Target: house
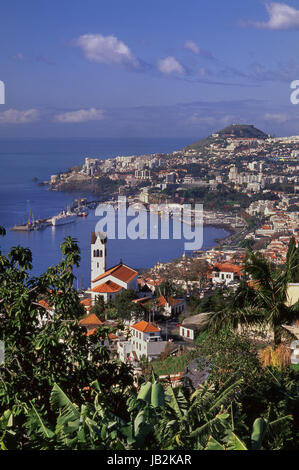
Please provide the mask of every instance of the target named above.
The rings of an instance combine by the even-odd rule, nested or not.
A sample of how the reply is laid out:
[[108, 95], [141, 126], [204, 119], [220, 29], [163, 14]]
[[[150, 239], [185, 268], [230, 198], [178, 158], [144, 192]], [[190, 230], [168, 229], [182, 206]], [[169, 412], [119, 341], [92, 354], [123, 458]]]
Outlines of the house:
[[[79, 321], [79, 325], [85, 327], [86, 331], [83, 333], [87, 336], [91, 336], [95, 334], [99, 326], [117, 327], [117, 323], [109, 320], [103, 322], [94, 314], [89, 314], [83, 318]], [[117, 347], [117, 342], [119, 341], [119, 337], [113, 333], [109, 333], [105, 339], [99, 337], [99, 343], [107, 348], [111, 352], [115, 352]]]
[[138, 288], [137, 277], [138, 279], [138, 272], [125, 264], [122, 261], [118, 264], [107, 270], [106, 268], [107, 246], [107, 237], [105, 233], [100, 232], [92, 232], [91, 239], [91, 287], [88, 293], [91, 294], [92, 304], [94, 304], [95, 300], [98, 295], [102, 295], [106, 303], [114, 298], [116, 294], [120, 293], [123, 290], [131, 289], [137, 292]]
[[164, 309], [165, 315], [170, 316], [176, 316], [185, 311], [185, 300], [183, 299], [177, 299], [170, 297], [160, 296], [157, 300], [157, 305], [158, 307], [162, 307]]
[[140, 288], [147, 286], [153, 294], [156, 290], [162, 283], [162, 279], [158, 278], [159, 279], [154, 279], [146, 278], [144, 279], [139, 279], [138, 283], [139, 281]]
[[90, 335], [88, 334], [91, 330], [92, 331], [94, 332], [97, 328], [99, 326], [103, 326], [104, 324], [97, 316], [97, 315], [90, 313], [92, 314], [89, 314], [85, 317], [80, 320], [79, 323], [80, 326], [84, 326], [87, 330], [87, 335]]
[[290, 348], [292, 352], [291, 353], [291, 358], [290, 356], [291, 362], [291, 364], [299, 364], [299, 340], [296, 340], [291, 343]]
[[50, 306], [48, 302], [44, 299], [40, 299], [38, 303], [41, 308], [41, 313], [40, 313], [38, 321], [39, 321], [39, 326], [43, 326], [47, 323], [49, 318], [50, 318], [54, 315], [55, 311], [54, 307]]
[[196, 333], [199, 329], [198, 325], [192, 324], [183, 324], [181, 325], [180, 326], [180, 336], [184, 339], [194, 341], [194, 340], [196, 337]]
[[239, 281], [243, 276], [242, 268], [238, 265], [233, 264], [229, 263], [217, 263], [213, 266], [212, 275], [212, 283], [215, 285], [219, 284], [223, 284], [227, 285], [234, 282]]
[[119, 357], [122, 362], [138, 362], [143, 355], [150, 361], [157, 358], [164, 350], [168, 342], [162, 340], [160, 328], [153, 323], [142, 320], [142, 321], [136, 323], [130, 327], [131, 337], [129, 341], [120, 341], [118, 344], [117, 350]]
[[181, 337], [185, 340], [195, 341], [193, 340], [196, 339], [197, 333], [201, 330], [202, 326], [205, 322], [210, 314], [211, 313], [200, 313], [202, 314], [193, 315], [184, 319], [183, 323], [180, 325], [179, 329], [179, 333]]
[[91, 297], [87, 297], [85, 298], [80, 301], [81, 305], [83, 305], [86, 311], [89, 312], [91, 310], [92, 304]]

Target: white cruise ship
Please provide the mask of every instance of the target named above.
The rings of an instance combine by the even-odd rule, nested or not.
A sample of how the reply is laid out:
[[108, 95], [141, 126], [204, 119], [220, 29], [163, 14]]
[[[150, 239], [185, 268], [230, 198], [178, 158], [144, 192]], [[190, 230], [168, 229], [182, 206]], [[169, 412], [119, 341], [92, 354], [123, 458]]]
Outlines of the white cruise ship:
[[62, 211], [62, 212], [57, 215], [58, 216], [53, 216], [51, 219], [52, 225], [55, 226], [66, 224], [73, 222], [77, 219], [77, 214], [73, 213], [69, 211]]

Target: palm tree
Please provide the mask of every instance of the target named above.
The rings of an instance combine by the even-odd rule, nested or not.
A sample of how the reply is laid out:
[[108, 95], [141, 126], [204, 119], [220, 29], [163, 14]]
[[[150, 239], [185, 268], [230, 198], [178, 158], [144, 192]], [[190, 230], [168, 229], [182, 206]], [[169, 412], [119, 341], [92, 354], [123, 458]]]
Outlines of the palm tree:
[[280, 345], [283, 331], [282, 325], [288, 323], [292, 323], [299, 318], [299, 302], [292, 306], [289, 305], [287, 295], [288, 285], [292, 280], [293, 271], [297, 269], [297, 261], [296, 246], [293, 244], [289, 251], [284, 268], [274, 267], [261, 255], [248, 251], [245, 263], [245, 271], [249, 276], [252, 287], [243, 283], [237, 292], [231, 304], [221, 311], [210, 315], [204, 328], [219, 330], [226, 326], [236, 328], [240, 325], [257, 326], [268, 326], [273, 330], [274, 336], [274, 348]]
[[80, 251], [77, 240], [69, 236], [64, 239], [64, 241], [60, 246], [62, 254], [65, 256], [65, 261], [68, 266], [69, 266], [71, 270], [73, 266], [74, 265], [79, 268], [80, 256]]

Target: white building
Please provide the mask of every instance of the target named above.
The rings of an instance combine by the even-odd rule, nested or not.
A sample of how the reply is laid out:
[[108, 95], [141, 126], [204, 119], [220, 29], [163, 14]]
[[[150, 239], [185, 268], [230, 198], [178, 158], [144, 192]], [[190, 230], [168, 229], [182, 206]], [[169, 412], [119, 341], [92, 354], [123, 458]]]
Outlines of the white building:
[[291, 362], [291, 364], [299, 364], [299, 340], [296, 340], [291, 343], [290, 348], [292, 352], [291, 353], [291, 358], [290, 356]]
[[180, 314], [184, 312], [186, 307], [185, 300], [183, 299], [177, 299], [170, 297], [164, 297], [162, 294], [157, 300], [158, 302], [158, 306], [163, 307], [164, 311], [167, 316], [175, 316]]
[[91, 241], [91, 287], [88, 293], [91, 293], [92, 303], [94, 303], [97, 296], [102, 295], [106, 303], [114, 298], [114, 296], [124, 290], [132, 289], [136, 292], [138, 287], [137, 282], [138, 272], [121, 262], [118, 264], [107, 270], [106, 267], [107, 245], [107, 237], [105, 233], [92, 232]]
[[185, 324], [181, 325], [180, 324], [180, 328], [179, 333], [182, 338], [185, 339], [192, 341], [194, 341], [195, 337], [195, 334], [198, 329], [198, 326], [193, 324], [189, 324], [183, 325]]
[[240, 266], [228, 263], [218, 263], [214, 265], [212, 273], [212, 283], [215, 285], [219, 284], [223, 284], [227, 285], [234, 282], [239, 281], [242, 277], [242, 270]]
[[164, 350], [168, 342], [161, 339], [161, 329], [152, 323], [144, 321], [140, 321], [130, 327], [131, 331], [131, 339], [128, 341], [121, 341], [118, 343], [117, 350], [119, 357], [122, 362], [136, 362], [143, 356], [144, 356], [151, 361], [157, 358]]

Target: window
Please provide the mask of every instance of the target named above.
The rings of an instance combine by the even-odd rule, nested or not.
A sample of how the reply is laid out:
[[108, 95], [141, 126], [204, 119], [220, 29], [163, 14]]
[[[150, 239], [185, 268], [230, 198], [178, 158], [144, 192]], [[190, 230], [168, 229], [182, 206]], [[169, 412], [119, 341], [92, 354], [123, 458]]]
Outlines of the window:
[[189, 339], [190, 335], [190, 330], [187, 330], [187, 336]]

